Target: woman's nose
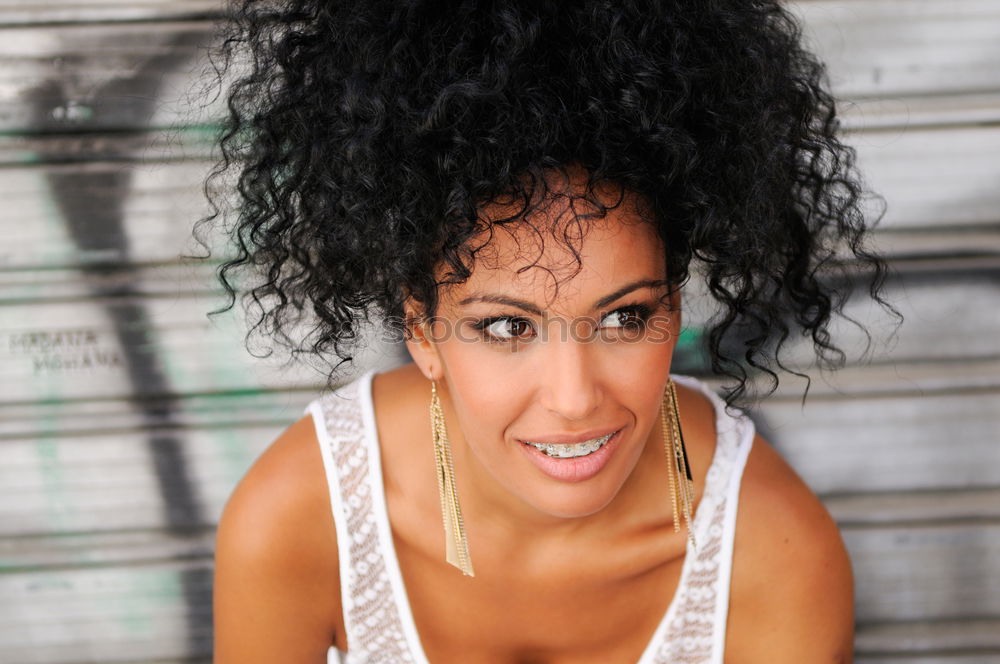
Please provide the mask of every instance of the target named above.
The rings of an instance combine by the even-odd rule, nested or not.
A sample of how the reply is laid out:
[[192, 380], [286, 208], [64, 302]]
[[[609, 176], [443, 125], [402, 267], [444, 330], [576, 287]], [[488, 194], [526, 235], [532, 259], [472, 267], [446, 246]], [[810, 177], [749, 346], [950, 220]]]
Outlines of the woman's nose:
[[600, 404], [601, 396], [596, 359], [593, 355], [593, 344], [585, 339], [577, 339], [571, 334], [552, 336], [544, 342], [544, 361], [539, 368], [540, 404], [548, 410], [568, 420], [584, 420], [594, 413]]

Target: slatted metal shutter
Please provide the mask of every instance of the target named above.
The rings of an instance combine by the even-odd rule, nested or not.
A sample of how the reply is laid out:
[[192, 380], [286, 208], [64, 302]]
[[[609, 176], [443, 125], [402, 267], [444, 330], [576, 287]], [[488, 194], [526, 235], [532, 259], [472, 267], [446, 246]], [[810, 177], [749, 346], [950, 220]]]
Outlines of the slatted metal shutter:
[[[258, 361], [246, 354], [236, 316], [205, 317], [219, 302], [209, 264], [188, 261], [190, 224], [204, 212], [200, 185], [210, 165], [207, 123], [215, 110], [190, 103], [219, 4], [216, 0], [29, 0], [0, 3], [0, 661], [12, 664], [106, 662], [209, 662], [211, 655], [210, 581], [213, 527], [228, 493], [251, 462], [324, 383], [320, 373]], [[858, 578], [858, 661], [885, 664], [1000, 663], [1000, 218], [1000, 5], [992, 0], [804, 0], [795, 6], [817, 51], [828, 61], [848, 132], [871, 186], [885, 196], [889, 208], [876, 238], [894, 265], [888, 293], [907, 318], [896, 337], [833, 377], [815, 376], [806, 406], [799, 404], [803, 383], [792, 378], [755, 413], [774, 442], [825, 501], [843, 528]], [[889, 322], [859, 298], [849, 312], [879, 333]], [[866, 339], [846, 324], [837, 338], [856, 351]], [[361, 365], [385, 360], [377, 349]], [[791, 354], [807, 359], [804, 345]]]

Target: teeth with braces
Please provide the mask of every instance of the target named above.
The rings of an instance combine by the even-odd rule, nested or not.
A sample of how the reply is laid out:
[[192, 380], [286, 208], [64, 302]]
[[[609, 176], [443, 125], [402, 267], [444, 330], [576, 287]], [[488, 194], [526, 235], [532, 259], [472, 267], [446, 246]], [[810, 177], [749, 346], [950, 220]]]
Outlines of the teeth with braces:
[[580, 443], [574, 444], [558, 444], [540, 443], [525, 441], [528, 445], [533, 446], [548, 456], [556, 458], [572, 458], [584, 456], [594, 453], [604, 445], [614, 434], [614, 432], [605, 436]]

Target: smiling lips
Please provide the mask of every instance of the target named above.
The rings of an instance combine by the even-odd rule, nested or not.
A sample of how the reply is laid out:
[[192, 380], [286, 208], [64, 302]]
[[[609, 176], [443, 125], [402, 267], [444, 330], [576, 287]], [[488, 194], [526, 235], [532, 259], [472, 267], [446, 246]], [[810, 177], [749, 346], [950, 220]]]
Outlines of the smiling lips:
[[529, 461], [542, 473], [555, 480], [572, 483], [584, 481], [596, 476], [606, 465], [613, 455], [623, 436], [623, 428], [609, 432], [593, 431], [585, 433], [586, 438], [579, 436], [555, 436], [556, 440], [563, 439], [559, 442], [536, 442], [522, 439], [519, 448], [524, 451]]

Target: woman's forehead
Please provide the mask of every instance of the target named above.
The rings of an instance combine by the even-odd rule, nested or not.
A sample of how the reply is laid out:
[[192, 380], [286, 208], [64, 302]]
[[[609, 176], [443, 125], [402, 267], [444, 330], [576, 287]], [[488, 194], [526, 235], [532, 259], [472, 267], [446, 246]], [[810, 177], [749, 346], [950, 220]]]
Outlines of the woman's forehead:
[[482, 230], [470, 240], [469, 247], [477, 254], [499, 266], [507, 266], [526, 260], [533, 264], [542, 257], [554, 269], [563, 263], [574, 265], [583, 245], [604, 242], [628, 226], [652, 224], [653, 218], [647, 202], [640, 194], [609, 181], [588, 182], [586, 170], [571, 166], [565, 169], [549, 171], [521, 195], [498, 199], [480, 205], [478, 209]]
[[552, 306], [561, 301], [569, 306], [577, 298], [590, 302], [593, 295], [634, 281], [666, 278], [665, 251], [654, 226], [634, 213], [630, 206], [621, 205], [606, 211], [602, 217], [581, 219], [568, 213], [568, 203], [561, 209], [552, 206], [547, 213], [553, 216], [539, 220], [530, 215], [524, 220], [493, 226], [485, 231], [475, 254], [469, 279], [448, 287], [442, 295], [453, 303], [467, 299], [473, 294], [517, 294]]

